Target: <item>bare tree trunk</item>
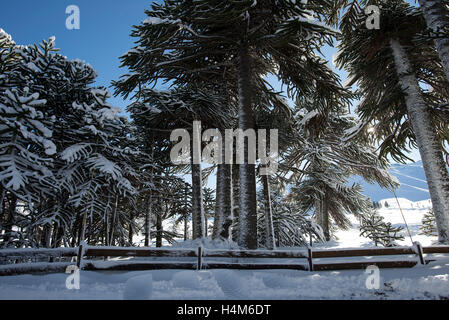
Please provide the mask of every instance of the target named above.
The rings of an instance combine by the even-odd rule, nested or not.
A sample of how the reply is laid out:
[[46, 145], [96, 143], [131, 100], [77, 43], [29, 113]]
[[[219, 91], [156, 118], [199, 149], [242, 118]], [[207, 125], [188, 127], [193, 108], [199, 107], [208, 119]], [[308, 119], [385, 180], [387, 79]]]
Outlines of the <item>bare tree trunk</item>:
[[[244, 163], [240, 165], [240, 197], [239, 220], [239, 234], [238, 243], [241, 247], [249, 249], [257, 249], [258, 244], [257, 225], [257, 212], [255, 163], [249, 163], [248, 158], [249, 144], [247, 140], [244, 143]], [[238, 80], [239, 102], [239, 129], [246, 130], [255, 128], [253, 116], [252, 103], [252, 87], [251, 83], [252, 75], [251, 69], [252, 69], [249, 49], [247, 44], [242, 44], [239, 53]]]
[[133, 211], [130, 211], [129, 218], [130, 219], [129, 224], [128, 237], [129, 245], [132, 246], [133, 246], [133, 236], [134, 232], [133, 223], [134, 216], [132, 212]]
[[50, 248], [51, 234], [51, 225], [45, 224], [43, 228], [43, 233], [42, 246], [45, 248]]
[[147, 208], [145, 218], [145, 235], [144, 246], [150, 246], [151, 240], [151, 223], [153, 204], [153, 194], [152, 190], [150, 190], [149, 197], [147, 201]]
[[5, 238], [5, 242], [8, 242], [11, 238], [11, 234], [13, 231], [13, 227], [15, 218], [17, 203], [17, 198], [16, 196], [12, 194], [9, 203], [8, 213], [6, 225], [5, 232], [7, 235]]
[[188, 216], [184, 217], [184, 240], [185, 242], [188, 238], [188, 217], [186, 217]]
[[[238, 222], [239, 212], [239, 207], [240, 199], [239, 201], [240, 191], [239, 166], [237, 165], [232, 165], [232, 171], [231, 175], [232, 179], [232, 212], [234, 221]], [[232, 235], [232, 240], [236, 242], [238, 241], [238, 233], [239, 235], [238, 224], [237, 226], [234, 222], [234, 226], [232, 230], [231, 229]]]
[[111, 246], [115, 245], [114, 244], [115, 237], [114, 236], [115, 230], [115, 226], [117, 222], [117, 218], [118, 202], [118, 195], [116, 195], [115, 201], [113, 209], [112, 221], [111, 226], [109, 244]]
[[271, 191], [269, 179], [269, 175], [262, 175], [263, 188], [265, 204], [265, 242], [266, 247], [271, 250], [275, 249], [276, 245], [275, 246], [274, 231], [273, 220], [271, 202]]
[[218, 165], [217, 172], [216, 195], [216, 200], [213, 231], [213, 239], [221, 238], [228, 239], [230, 235], [230, 229], [232, 222], [233, 211], [232, 186], [232, 164], [225, 164], [225, 145], [223, 142], [222, 159], [223, 163]]
[[[201, 164], [195, 164], [196, 161], [194, 160], [195, 156], [194, 143], [193, 140], [194, 139], [193, 134], [191, 141], [191, 155], [192, 185], [192, 223], [193, 239], [202, 238], [204, 235], [204, 225], [205, 227], [204, 211], [203, 196], [202, 179]], [[197, 141], [198, 144], [201, 148], [200, 142], [201, 141]], [[200, 159], [199, 155], [196, 156]]]
[[[147, 208], [145, 216], [145, 235], [144, 246], [150, 246], [151, 242], [151, 233], [152, 221], [151, 221], [153, 214], [153, 189], [150, 189], [153, 187], [154, 179], [154, 170], [153, 166], [150, 170], [150, 185], [149, 196], [147, 204]], [[150, 135], [150, 139], [149, 139], [152, 146], [154, 143], [154, 137], [152, 133]], [[154, 156], [154, 148], [150, 146], [151, 150], [151, 157], [153, 160]]]
[[162, 238], [163, 233], [162, 214], [163, 213], [159, 212], [156, 215], [156, 247], [162, 247], [162, 243], [163, 237]]
[[321, 204], [321, 217], [322, 227], [324, 235], [326, 241], [330, 241], [331, 239], [330, 235], [329, 218], [329, 209], [327, 196], [326, 192], [322, 197]]
[[410, 62], [404, 49], [398, 40], [391, 40], [390, 44], [394, 56], [399, 82], [405, 94], [405, 98], [409, 116], [416, 139], [423, 164], [424, 169], [435, 216], [438, 232], [439, 242], [449, 244], [449, 175], [444, 160], [441, 142], [438, 136], [429, 111], [422, 96], [418, 81]]
[[[445, 29], [449, 32], [449, 9], [447, 0], [419, 0], [420, 5], [424, 16], [428, 26], [434, 33], [441, 32]], [[449, 80], [449, 37], [445, 36], [446, 37], [441, 36], [435, 40], [435, 45], [438, 52], [441, 60], [448, 80]]]
[[62, 226], [60, 224], [59, 226], [55, 224], [54, 229], [54, 235], [52, 243], [53, 248], [56, 248], [61, 247], [62, 242], [64, 234], [64, 230]]

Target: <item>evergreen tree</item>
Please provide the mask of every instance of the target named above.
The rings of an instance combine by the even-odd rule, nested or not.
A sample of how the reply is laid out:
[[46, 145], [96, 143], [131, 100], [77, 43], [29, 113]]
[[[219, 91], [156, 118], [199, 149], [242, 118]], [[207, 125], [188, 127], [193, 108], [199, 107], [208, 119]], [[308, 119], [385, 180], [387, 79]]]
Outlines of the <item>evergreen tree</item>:
[[[14, 235], [21, 240], [15, 246], [43, 246], [74, 245], [86, 238], [93, 243], [118, 233], [122, 243], [129, 235], [125, 228], [133, 228], [129, 221], [129, 214], [136, 192], [130, 180], [136, 179], [136, 172], [130, 163], [137, 154], [130, 146], [129, 127], [126, 120], [117, 116], [118, 110], [107, 103], [108, 93], [102, 88], [92, 87], [97, 74], [92, 67], [79, 60], [70, 60], [56, 53], [54, 37], [38, 45], [24, 46], [11, 45], [7, 50], [1, 50], [0, 71], [0, 101], [1, 127], [0, 137], [3, 147], [1, 154], [1, 171], [2, 201], [8, 201], [8, 230], [20, 223], [21, 235]], [[114, 215], [110, 227], [104, 227], [109, 214]], [[8, 235], [3, 244], [7, 246], [11, 239]], [[19, 200], [24, 210], [18, 209]]]
[[446, 0], [420, 0], [419, 1], [424, 17], [431, 32], [431, 36], [435, 38], [435, 45], [438, 52], [448, 80], [449, 80], [449, 8]]
[[379, 159], [373, 147], [365, 141], [360, 139], [346, 140], [346, 135], [356, 129], [359, 124], [356, 119], [347, 113], [345, 105], [338, 101], [329, 101], [325, 109], [315, 107], [314, 101], [305, 99], [304, 101], [298, 101], [296, 117], [297, 123], [297, 130], [294, 141], [286, 158], [288, 166], [293, 171], [292, 180], [294, 184], [292, 191], [299, 199], [305, 212], [314, 209], [316, 221], [322, 228], [328, 242], [331, 237], [331, 218], [338, 228], [347, 229], [350, 225], [347, 214], [362, 215], [371, 208], [370, 201], [361, 194], [362, 190], [359, 184], [348, 185], [348, 181], [351, 175], [360, 175], [371, 183], [377, 183], [386, 188], [392, 188], [396, 186], [395, 182], [386, 170], [388, 164], [384, 161]]
[[[159, 91], [145, 88], [141, 88], [139, 95], [139, 100], [130, 105], [128, 109], [134, 121], [139, 127], [142, 132], [151, 132], [153, 139], [153, 145], [148, 146], [148, 148], [155, 148], [154, 143], [156, 142], [165, 146], [159, 152], [164, 153], [162, 167], [174, 166], [169, 157], [170, 153], [165, 151], [171, 147], [170, 134], [173, 130], [183, 128], [189, 132], [191, 140], [193, 137], [193, 122], [201, 120], [202, 125], [206, 127], [224, 128], [225, 123], [232, 121], [226, 112], [227, 108], [223, 104], [221, 96], [213, 93], [204, 89], [192, 87], [186, 87], [165, 91]], [[189, 154], [190, 160], [190, 166], [192, 174], [192, 209], [193, 239], [204, 237], [205, 225], [204, 215], [203, 182], [201, 164], [193, 163], [194, 159], [193, 150], [193, 141], [191, 141], [191, 146]], [[201, 149], [201, 141], [199, 141], [199, 146]]]
[[361, 216], [360, 231], [360, 236], [362, 236], [370, 239], [375, 242], [375, 246], [382, 245], [386, 247], [390, 247], [396, 245], [395, 241], [403, 240], [404, 239], [403, 235], [398, 234], [403, 231], [403, 227], [393, 227], [390, 222], [386, 223], [383, 217], [378, 214], [376, 210], [371, 210], [367, 215]]
[[428, 236], [437, 236], [437, 230], [435, 218], [434, 214], [432, 209], [430, 209], [423, 217], [420, 228], [420, 234]]
[[[362, 100], [357, 110], [363, 122], [367, 125], [374, 122], [374, 135], [383, 142], [381, 148], [383, 157], [388, 154], [397, 159], [404, 157], [403, 151], [407, 149], [407, 144], [417, 145], [420, 152], [439, 231], [439, 242], [444, 243], [449, 242], [449, 175], [443, 156], [443, 143], [447, 136], [448, 118], [438, 106], [447, 102], [447, 81], [431, 40], [423, 41], [422, 33], [426, 28], [426, 22], [419, 10], [400, 0], [384, 0], [376, 3], [381, 4], [381, 30], [369, 30], [364, 27], [366, 16], [360, 10], [356, 12], [352, 21], [343, 20], [343, 34], [337, 63], [348, 70], [353, 83], [357, 82]], [[425, 91], [420, 83], [428, 84], [433, 90]], [[416, 47], [420, 48], [419, 53]]]
[[[317, 93], [317, 96], [330, 96], [339, 89], [330, 79], [336, 78], [332, 72], [313, 51], [325, 42], [329, 42], [335, 31], [312, 19], [307, 19], [313, 9], [319, 10], [324, 6], [329, 6], [332, 2], [323, 0], [311, 1], [307, 4], [290, 1], [244, 1], [234, 2], [205, 1], [167, 1], [163, 4], [153, 4], [151, 11], [147, 11], [148, 17], [141, 26], [136, 27], [133, 35], [139, 38], [139, 46], [123, 57], [123, 66], [129, 67], [132, 73], [117, 84], [118, 92], [128, 94], [141, 83], [151, 84], [159, 80], [165, 80], [184, 85], [192, 78], [222, 79], [223, 67], [228, 67], [232, 70], [236, 70], [236, 80], [233, 86], [238, 89], [239, 115], [239, 128], [243, 130], [255, 128], [253, 110], [256, 97], [267, 89], [263, 76], [268, 73], [277, 73], [282, 82], [288, 86], [288, 93], [295, 94]], [[240, 165], [239, 244], [244, 247], [257, 248], [255, 166], [246, 159], [244, 164]], [[245, 142], [245, 151], [249, 148]]]
[[204, 201], [204, 205], [205, 225], [205, 236], [207, 237], [210, 233], [210, 231], [211, 227], [210, 227], [208, 222], [210, 218], [214, 216], [215, 206], [215, 198], [214, 194], [215, 192], [213, 189], [206, 187], [203, 188]]
[[[301, 203], [296, 200], [292, 194], [284, 194], [276, 186], [271, 191], [270, 197], [271, 201], [273, 225], [273, 235], [276, 247], [306, 246], [313, 242], [325, 242], [325, 237], [320, 226], [313, 222], [310, 215], [306, 212], [304, 212]], [[266, 222], [265, 206], [267, 202], [259, 201], [258, 213], [259, 212], [258, 225], [260, 232], [259, 245], [266, 248], [268, 243], [266, 240], [267, 235], [265, 226]], [[261, 199], [265, 197], [264, 191], [261, 189], [258, 193], [258, 197]]]

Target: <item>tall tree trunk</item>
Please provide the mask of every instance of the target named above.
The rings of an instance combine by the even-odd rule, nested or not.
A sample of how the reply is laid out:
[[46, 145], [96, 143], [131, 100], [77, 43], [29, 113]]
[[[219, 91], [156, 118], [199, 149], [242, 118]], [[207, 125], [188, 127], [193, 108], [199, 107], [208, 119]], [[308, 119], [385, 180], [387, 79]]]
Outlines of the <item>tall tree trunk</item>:
[[115, 238], [114, 236], [115, 230], [115, 226], [117, 222], [117, 218], [118, 202], [118, 195], [116, 195], [115, 202], [113, 208], [112, 220], [111, 227], [109, 234], [110, 234], [109, 244], [110, 246], [114, 246], [114, 242]]
[[[428, 26], [433, 32], [443, 31], [445, 29], [449, 32], [449, 9], [447, 0], [419, 0], [420, 5], [424, 16]], [[448, 80], [449, 80], [449, 37], [440, 37], [435, 40], [435, 45], [438, 52], [441, 60]]]
[[[239, 205], [240, 201], [239, 199], [240, 195], [240, 191], [239, 166], [237, 165], [232, 165], [232, 170], [231, 174], [232, 180], [232, 208], [233, 220], [237, 222], [238, 222], [239, 212]], [[238, 233], [239, 235], [238, 224], [237, 226], [235, 222], [233, 225], [234, 226], [231, 231], [233, 241], [236, 242], [238, 241]]]
[[64, 231], [63, 226], [55, 224], [54, 229], [54, 236], [53, 241], [52, 243], [54, 248], [56, 248], [61, 247], [64, 235]]
[[188, 238], [188, 199], [188, 187], [186, 183], [184, 191], [184, 215], [185, 213], [184, 220], [184, 240], [185, 242]]
[[159, 211], [156, 215], [156, 247], [162, 247], [163, 224], [162, 223], [162, 213]]
[[43, 234], [42, 243], [42, 247], [46, 248], [50, 248], [51, 234], [51, 225], [47, 224], [45, 224], [43, 228]]
[[[202, 238], [204, 235], [204, 227], [205, 225], [204, 212], [203, 195], [202, 180], [201, 163], [200, 165], [201, 158], [198, 153], [201, 147], [201, 142], [193, 133], [191, 141], [191, 159], [192, 181], [192, 223], [193, 239]], [[198, 150], [193, 146], [198, 146]], [[198, 141], [194, 142], [194, 139]]]
[[13, 232], [13, 227], [15, 218], [17, 203], [17, 197], [13, 194], [12, 193], [10, 202], [9, 203], [8, 213], [6, 225], [5, 232], [7, 235], [5, 238], [5, 242], [6, 242], [10, 241], [11, 237], [11, 233]]
[[217, 172], [216, 195], [216, 200], [213, 231], [213, 239], [221, 238], [228, 239], [230, 235], [230, 229], [232, 222], [233, 211], [232, 182], [232, 164], [225, 164], [225, 142], [222, 145], [222, 164], [218, 164]]
[[129, 224], [128, 237], [129, 245], [132, 246], [133, 246], [133, 237], [134, 231], [133, 224], [134, 216], [132, 211], [130, 211], [129, 218], [130, 219]]
[[439, 242], [449, 244], [449, 175], [444, 160], [441, 142], [438, 136], [429, 111], [425, 103], [415, 74], [404, 49], [398, 40], [391, 40], [390, 44], [394, 55], [399, 82], [404, 92], [409, 116], [417, 142], [423, 165], [430, 194], [437, 225]]
[[315, 221], [321, 228], [322, 224], [322, 216], [321, 203], [321, 199], [315, 199]]
[[[244, 163], [239, 165], [240, 185], [239, 228], [239, 234], [238, 243], [241, 247], [249, 249], [257, 249], [258, 243], [257, 229], [256, 186], [255, 163], [249, 163], [248, 158], [249, 144], [247, 140], [244, 143]], [[254, 123], [252, 105], [252, 87], [251, 83], [252, 75], [252, 70], [250, 54], [248, 46], [245, 42], [241, 46], [239, 54], [238, 79], [239, 103], [239, 129], [246, 130], [255, 128]]]
[[265, 206], [265, 213], [264, 211], [265, 218], [265, 244], [267, 248], [271, 250], [276, 248], [275, 247], [274, 231], [273, 220], [271, 202], [271, 191], [269, 177], [268, 175], [262, 175], [263, 190], [264, 194]]
[[188, 216], [184, 217], [184, 240], [185, 242], [188, 238], [188, 217], [186, 217]]
[[324, 236], [326, 241], [330, 241], [331, 239], [330, 235], [329, 220], [329, 207], [328, 202], [327, 195], [325, 192], [321, 200], [321, 221], [322, 225], [321, 226], [323, 230]]
[[208, 220], [205, 212], [205, 220], [204, 233], [204, 237], [206, 237], [207, 239], [208, 235]]
[[[150, 187], [148, 200], [147, 205], [147, 209], [145, 215], [145, 235], [144, 246], [150, 246], [151, 242], [151, 233], [152, 221], [151, 221], [153, 213], [153, 189], [152, 189], [154, 181], [154, 169], [155, 168], [151, 167], [150, 172]], [[150, 134], [150, 145], [146, 147], [151, 149], [151, 157], [153, 160], [154, 156], [154, 147], [152, 147], [154, 143], [154, 137], [152, 131]]]
[[77, 212], [74, 224], [73, 225], [73, 235], [72, 233], [73, 238], [71, 240], [71, 247], [75, 247], [79, 241], [79, 230], [80, 220], [80, 216], [79, 212]]
[[150, 190], [149, 197], [147, 201], [147, 208], [145, 218], [145, 235], [144, 246], [150, 246], [151, 240], [151, 223], [153, 204], [153, 194], [152, 190]]

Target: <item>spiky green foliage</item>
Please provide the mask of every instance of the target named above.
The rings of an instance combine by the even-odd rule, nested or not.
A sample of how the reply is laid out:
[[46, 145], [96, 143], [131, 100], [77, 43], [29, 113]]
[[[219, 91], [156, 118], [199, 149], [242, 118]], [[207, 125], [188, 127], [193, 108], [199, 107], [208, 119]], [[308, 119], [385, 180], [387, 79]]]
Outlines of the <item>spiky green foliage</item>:
[[[122, 65], [129, 68], [131, 73], [115, 84], [118, 92], [126, 96], [142, 85], [155, 84], [159, 81], [169, 81], [173, 84], [180, 86], [193, 83], [209, 83], [216, 88], [224, 85], [227, 89], [223, 93], [239, 103], [239, 129], [255, 129], [253, 113], [259, 97], [269, 96], [270, 87], [265, 79], [267, 73], [277, 74], [282, 83], [286, 85], [289, 95], [315, 95], [320, 102], [341, 90], [336, 76], [316, 53], [324, 43], [330, 43], [337, 32], [314, 20], [308, 18], [310, 14], [331, 5], [331, 1], [321, 0], [314, 0], [307, 3], [283, 0], [279, 1], [201, 1], [166, 1], [162, 4], [153, 4], [151, 10], [146, 11], [148, 18], [133, 31], [132, 35], [138, 38], [136, 47], [122, 57]], [[239, 243], [244, 246], [253, 248], [257, 247], [255, 168], [253, 164], [244, 163], [240, 167], [240, 214], [241, 229], [239, 235]]]
[[[362, 3], [356, 4], [347, 9], [340, 23], [342, 32], [341, 41], [339, 45], [339, 52], [336, 62], [339, 67], [347, 69], [352, 84], [357, 84], [358, 88], [357, 93], [362, 99], [356, 110], [364, 125], [355, 134], [361, 134], [380, 143], [380, 154], [384, 157], [390, 156], [396, 161], [403, 161], [407, 159], [406, 153], [417, 146], [415, 137], [408, 114], [403, 91], [400, 85], [389, 41], [393, 38], [400, 38], [405, 47], [419, 82], [423, 89], [422, 93], [426, 102], [429, 106], [439, 134], [443, 141], [448, 139], [448, 113], [447, 108], [440, 108], [447, 102], [449, 95], [448, 84], [432, 39], [424, 36], [426, 24], [419, 9], [413, 7], [401, 0], [366, 1], [380, 6], [381, 30], [371, 30], [366, 28], [365, 23], [367, 17], [364, 13]], [[363, 2], [365, 1], [352, 1], [352, 3]]]
[[[311, 216], [304, 211], [302, 205], [290, 194], [282, 194], [276, 187], [271, 193], [271, 202], [273, 218], [274, 235], [276, 247], [307, 246], [314, 242], [319, 243], [325, 241], [325, 237], [320, 226], [314, 222]], [[259, 236], [259, 243], [260, 247], [266, 247], [265, 234], [265, 213], [264, 202], [260, 200], [258, 209], [259, 213], [258, 218]], [[259, 192], [259, 198], [264, 198], [263, 192]]]
[[288, 151], [286, 162], [293, 172], [291, 180], [294, 185], [291, 190], [300, 202], [303, 211], [315, 211], [317, 221], [324, 230], [327, 240], [331, 237], [332, 224], [339, 228], [346, 229], [351, 225], [347, 217], [348, 214], [360, 215], [369, 211], [371, 207], [370, 201], [362, 194], [362, 190], [359, 184], [348, 185], [348, 181], [351, 175], [358, 175], [371, 183], [378, 183], [383, 187], [390, 188], [395, 187], [396, 183], [386, 170], [388, 166], [387, 162], [379, 159], [373, 146], [361, 139], [346, 140], [344, 135], [357, 129], [360, 124], [354, 116], [350, 115], [343, 104], [339, 100], [329, 101], [326, 109], [321, 111], [314, 104], [314, 100], [298, 100], [297, 106], [295, 138]]
[[[2, 51], [0, 62], [1, 127], [0, 136], [3, 148], [1, 152], [2, 162], [1, 177], [2, 201], [10, 201], [7, 207], [9, 214], [6, 235], [17, 222], [22, 231], [21, 240], [16, 241], [7, 235], [2, 245], [44, 245], [77, 244], [77, 237], [105, 243], [108, 215], [114, 215], [118, 224], [129, 224], [129, 216], [117, 206], [133, 206], [136, 190], [130, 181], [138, 177], [132, 162], [139, 153], [133, 149], [129, 137], [131, 128], [125, 119], [117, 116], [118, 111], [107, 102], [109, 94], [105, 89], [92, 87], [97, 74], [92, 67], [79, 60], [70, 60], [56, 52], [54, 37], [38, 45], [24, 46], [13, 45], [6, 51]], [[113, 232], [120, 232], [120, 237], [125, 237], [119, 225]], [[35, 236], [43, 228], [43, 237]], [[3, 60], [4, 55], [13, 58]], [[116, 203], [115, 207], [111, 208], [111, 203]], [[18, 205], [24, 210], [18, 211]]]
[[389, 222], [385, 222], [383, 217], [376, 212], [375, 210], [371, 210], [368, 214], [360, 217], [360, 236], [362, 236], [371, 239], [375, 244], [375, 246], [381, 245], [387, 247], [395, 246], [397, 241], [404, 240], [404, 236], [400, 234], [403, 230], [402, 226], [395, 227]]
[[437, 236], [438, 234], [437, 230], [435, 217], [432, 209], [428, 210], [422, 219], [420, 229], [420, 234], [428, 236]]

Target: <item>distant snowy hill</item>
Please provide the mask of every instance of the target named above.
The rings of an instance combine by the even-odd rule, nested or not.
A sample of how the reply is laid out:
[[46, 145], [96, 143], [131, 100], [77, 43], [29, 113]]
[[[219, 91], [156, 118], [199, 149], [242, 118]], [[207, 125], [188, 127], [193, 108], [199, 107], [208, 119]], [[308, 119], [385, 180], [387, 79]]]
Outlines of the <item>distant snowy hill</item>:
[[[430, 199], [424, 171], [422, 166], [422, 162], [421, 161], [409, 164], [395, 164], [391, 166], [390, 173], [395, 176], [400, 181], [401, 185], [396, 191], [398, 198], [404, 198], [415, 202], [417, 201]], [[358, 177], [352, 181], [357, 181], [362, 185], [365, 195], [371, 198], [372, 201], [378, 201], [389, 198], [394, 198], [393, 194], [387, 190], [381, 188], [377, 185], [372, 185], [364, 181]]]
[[[428, 209], [432, 208], [432, 204], [430, 199], [417, 201], [411, 201], [407, 199], [403, 198], [398, 198], [398, 201], [394, 198], [389, 198], [387, 199], [383, 199], [379, 201], [380, 205], [384, 208], [393, 209], [398, 209], [400, 204], [401, 209], [411, 210], [416, 209]], [[398, 204], [399, 201], [399, 206]]]

